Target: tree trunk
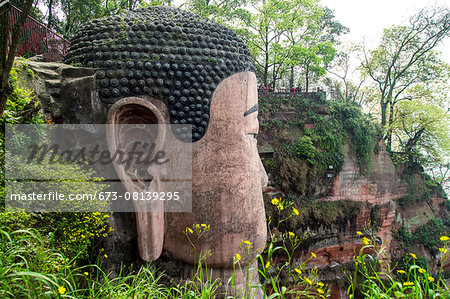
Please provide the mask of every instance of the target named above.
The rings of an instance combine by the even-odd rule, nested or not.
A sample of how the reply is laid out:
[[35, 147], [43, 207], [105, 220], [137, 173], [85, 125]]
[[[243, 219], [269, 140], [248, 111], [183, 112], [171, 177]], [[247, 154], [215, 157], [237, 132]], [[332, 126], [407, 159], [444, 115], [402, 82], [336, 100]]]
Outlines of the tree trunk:
[[275, 91], [276, 83], [276, 75], [275, 64], [273, 67], [273, 74], [272, 79], [273, 77], [272, 83], [272, 87], [273, 91]]
[[309, 88], [309, 67], [307, 64], [306, 68], [305, 77], [306, 77], [305, 80], [306, 78], [305, 85], [305, 92], [308, 92]]
[[53, 20], [53, 0], [49, 0], [48, 9], [48, 16], [47, 27], [49, 28], [53, 28], [54, 23]]
[[268, 78], [269, 60], [268, 45], [266, 41], [265, 50], [265, 56], [264, 67], [264, 71], [263, 78], [264, 86], [268, 86]]
[[413, 155], [413, 149], [416, 144], [419, 140], [424, 132], [425, 132], [425, 128], [422, 128], [416, 132], [413, 137], [408, 140], [403, 150], [411, 156]]
[[292, 90], [294, 86], [294, 68], [292, 65], [290, 72], [289, 86], [289, 90]]
[[[4, 70], [3, 69], [6, 63], [6, 58], [7, 58], [6, 54], [7, 50], [8, 35], [9, 29], [9, 12], [11, 8], [11, 3], [9, 2], [4, 4], [3, 5], [0, 9], [0, 24], [3, 24], [0, 28], [0, 70]], [[1, 75], [0, 80], [4, 77]]]
[[[12, 68], [17, 48], [18, 47], [23, 27], [33, 4], [33, 0], [27, 0], [24, 6], [24, 8], [18, 20], [14, 26], [12, 34], [10, 47], [8, 53], [6, 53], [7, 51], [0, 53], [2, 65], [1, 66], [1, 71], [0, 94], [0, 116], [3, 115], [7, 100], [9, 96], [12, 92], [12, 88], [9, 82], [9, 75]], [[6, 38], [6, 42], [5, 40], [1, 40], [2, 48], [4, 43], [7, 43], [7, 35], [1, 37]]]
[[266, 57], [266, 58], [264, 66], [264, 71], [263, 78], [264, 86], [267, 86], [268, 84], [268, 67], [269, 69], [268, 62], [268, 55], [267, 51], [265, 55]]
[[386, 125], [387, 120], [386, 117], [387, 107], [387, 103], [382, 99], [380, 100], [381, 116], [381, 128], [382, 126], [383, 130]]
[[388, 151], [391, 151], [392, 147], [392, 126], [394, 118], [394, 106], [392, 102], [390, 104], [390, 111], [388, 123], [388, 127], [386, 133], [386, 147]]

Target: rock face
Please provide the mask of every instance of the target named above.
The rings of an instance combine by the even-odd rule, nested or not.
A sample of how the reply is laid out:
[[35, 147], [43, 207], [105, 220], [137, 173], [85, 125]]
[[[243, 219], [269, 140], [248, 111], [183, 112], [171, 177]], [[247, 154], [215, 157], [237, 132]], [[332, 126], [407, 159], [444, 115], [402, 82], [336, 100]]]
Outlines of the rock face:
[[99, 99], [94, 77], [96, 70], [92, 68], [88, 68], [76, 67], [61, 63], [52, 63], [29, 61], [22, 61], [18, 60], [16, 63], [26, 64], [26, 69], [30, 70], [34, 73], [31, 77], [24, 71], [22, 75], [22, 82], [36, 94], [44, 107], [44, 112], [49, 114], [56, 123], [94, 123], [98, 124], [105, 123], [107, 110], [109, 105], [102, 103]]
[[[359, 213], [355, 221], [356, 226], [355, 229], [359, 231], [364, 231], [364, 226], [367, 221], [376, 220], [376, 224], [380, 229], [377, 235], [386, 247], [386, 251], [389, 255], [390, 249], [390, 242], [392, 238], [392, 231], [395, 227], [394, 224], [397, 205], [395, 200], [405, 197], [407, 194], [406, 186], [401, 183], [391, 159], [382, 142], [379, 143], [380, 149], [374, 159], [374, 166], [370, 173], [366, 175], [361, 174], [361, 171], [356, 162], [356, 160], [350, 153], [348, 143], [345, 147], [345, 159], [342, 168], [334, 180], [327, 196], [318, 200], [332, 201], [349, 200], [363, 203], [363, 207]], [[352, 248], [360, 240], [353, 240], [348, 244], [343, 245]], [[375, 209], [377, 214], [373, 220], [372, 213]], [[347, 262], [351, 261], [349, 260], [347, 255]]]
[[[298, 156], [297, 140], [309, 136], [314, 140], [314, 129], [328, 122], [336, 121], [326, 102], [309, 101], [299, 98], [295, 100], [280, 100], [274, 97], [262, 103], [266, 113], [262, 114], [262, 126], [260, 151], [270, 179], [265, 196], [267, 212], [274, 218], [278, 213], [271, 208], [270, 200], [275, 197], [291, 197], [296, 207], [302, 210], [298, 220], [294, 218], [282, 229], [300, 235], [307, 231], [309, 238], [296, 254], [299, 260], [308, 260], [307, 265], [312, 268], [318, 267], [320, 279], [327, 281], [331, 284], [331, 298], [347, 298], [345, 285], [348, 280], [343, 270], [351, 273], [353, 266], [353, 258], [364, 245], [357, 231], [367, 234], [367, 223], [380, 228], [376, 233], [376, 242], [384, 244], [386, 255], [382, 258], [388, 261], [398, 261], [407, 252], [412, 252], [429, 260], [431, 269], [436, 263], [437, 253], [420, 244], [413, 244], [408, 247], [398, 237], [397, 232], [402, 226], [408, 233], [413, 233], [433, 219], [448, 219], [449, 211], [441, 204], [446, 200], [434, 192], [431, 197], [423, 198], [412, 204], [399, 204], [412, 193], [409, 187], [402, 178], [403, 174], [395, 167], [383, 143], [379, 142], [376, 147], [369, 167], [365, 167], [362, 172], [349, 135], [344, 142], [342, 163], [336, 171], [336, 164], [324, 165], [328, 168], [321, 175], [317, 175], [318, 170], [309, 162], [291, 163], [286, 173], [291, 173], [290, 182], [284, 181], [285, 173], [280, 182], [280, 175], [284, 168], [283, 159], [288, 161], [312, 159], [313, 155]], [[287, 154], [279, 149], [284, 147], [288, 149], [293, 147], [297, 150]], [[299, 188], [291, 182], [300, 182], [308, 188]], [[303, 112], [304, 105], [310, 106], [311, 112]], [[310, 259], [312, 251], [317, 258]], [[312, 104], [301, 104], [302, 100]], [[298, 165], [299, 169], [293, 168], [292, 165]], [[417, 182], [424, 179], [417, 177]]]
[[345, 144], [345, 159], [342, 167], [332, 184], [330, 190], [324, 200], [334, 201], [343, 200], [354, 200], [366, 203], [372, 205], [382, 205], [394, 200], [404, 197], [407, 193], [406, 186], [402, 185], [389, 155], [381, 141], [379, 147], [380, 149], [375, 157], [372, 170], [366, 175], [362, 174], [354, 156], [350, 153], [349, 144]]

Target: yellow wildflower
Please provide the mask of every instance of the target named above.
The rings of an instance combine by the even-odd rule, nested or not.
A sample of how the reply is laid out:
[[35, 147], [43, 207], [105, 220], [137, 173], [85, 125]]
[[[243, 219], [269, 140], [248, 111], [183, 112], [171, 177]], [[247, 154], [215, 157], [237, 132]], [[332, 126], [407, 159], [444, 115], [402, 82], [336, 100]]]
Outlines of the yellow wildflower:
[[422, 268], [418, 268], [420, 269], [418, 271], [423, 274], [427, 271], [426, 270]]
[[300, 274], [303, 272], [297, 268], [296, 268], [293, 270], [299, 274]]
[[279, 204], [279, 200], [277, 198], [273, 198], [275, 199], [272, 199], [271, 203], [274, 205], [278, 205]]
[[401, 274], [405, 274], [407, 273], [403, 270], [397, 270], [397, 273]]
[[430, 282], [434, 282], [434, 278], [430, 276], [428, 276], [428, 279]]
[[415, 284], [412, 282], [408, 282], [410, 281], [406, 282], [402, 285], [405, 286], [412, 286]]
[[269, 268], [270, 266], [270, 261], [268, 261], [265, 266], [265, 268]]
[[58, 292], [62, 295], [66, 293], [66, 288], [62, 286], [61, 285], [58, 289]]
[[236, 258], [239, 262], [241, 259], [241, 257], [239, 253], [236, 254]]
[[295, 236], [296, 235], [292, 232], [288, 232], [288, 234], [290, 238]]
[[444, 248], [439, 248], [439, 251], [443, 254], [444, 254], [448, 252], [448, 248], [447, 250], [444, 246]]
[[305, 277], [305, 281], [309, 284], [312, 285], [313, 284], [311, 280], [309, 278]]
[[295, 215], [299, 215], [299, 211], [294, 207], [293, 208], [293, 212]]
[[370, 240], [366, 237], [365, 236], [362, 240], [362, 241], [365, 245], [369, 245], [370, 244]]
[[364, 234], [360, 231], [355, 232], [360, 236]]
[[88, 276], [90, 274], [88, 272], [84, 272], [84, 275]]
[[311, 252], [311, 256], [314, 258], [316, 258], [317, 257], [315, 253], [313, 252]]
[[107, 254], [104, 254], [104, 257], [107, 258], [108, 258]]
[[191, 228], [187, 228], [187, 230], [189, 233], [193, 233], [193, 230]]
[[441, 236], [440, 239], [442, 242], [445, 242], [449, 240], [450, 238], [447, 236]]
[[410, 252], [410, 256], [414, 259], [417, 259], [417, 256], [415, 254], [411, 253]]
[[249, 241], [247, 240], [243, 242], [247, 245], [251, 245], [253, 244]]
[[283, 204], [281, 203], [280, 202], [278, 206], [277, 206], [279, 210], [283, 210], [284, 208]]
[[319, 288], [318, 290], [317, 288], [317, 292], [320, 294], [324, 294], [324, 291], [323, 290]]
[[325, 285], [321, 282], [317, 282], [316, 284], [321, 287], [322, 287]]
[[201, 224], [202, 227], [206, 228], [208, 226], [205, 224]]

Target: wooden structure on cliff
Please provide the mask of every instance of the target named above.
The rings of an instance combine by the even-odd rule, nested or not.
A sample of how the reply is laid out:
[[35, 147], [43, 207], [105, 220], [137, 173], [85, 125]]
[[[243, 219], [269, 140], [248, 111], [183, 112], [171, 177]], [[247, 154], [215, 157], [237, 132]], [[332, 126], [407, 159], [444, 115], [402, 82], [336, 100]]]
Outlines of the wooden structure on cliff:
[[[51, 53], [57, 53], [63, 56], [70, 43], [70, 42], [59, 35], [32, 17], [28, 16], [24, 26], [16, 53], [16, 56], [19, 56], [27, 58], [40, 54]], [[11, 5], [8, 13], [9, 23], [7, 46], [9, 48], [11, 43], [12, 33], [13, 29], [21, 14], [21, 10], [16, 7]]]

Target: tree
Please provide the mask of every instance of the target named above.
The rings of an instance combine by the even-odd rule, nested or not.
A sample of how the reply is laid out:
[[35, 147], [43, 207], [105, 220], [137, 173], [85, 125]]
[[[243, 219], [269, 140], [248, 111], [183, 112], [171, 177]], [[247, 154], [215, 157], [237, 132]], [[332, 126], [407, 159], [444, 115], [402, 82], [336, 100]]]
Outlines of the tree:
[[319, 5], [319, 0], [194, 0], [190, 0], [185, 5], [190, 11], [218, 22], [224, 23], [236, 31], [246, 42], [250, 51], [255, 59], [258, 79], [266, 86], [270, 85], [275, 88], [277, 82], [290, 70], [291, 74], [290, 87], [293, 87], [294, 68], [297, 68], [306, 61], [307, 69], [307, 81], [313, 76], [322, 76], [325, 72], [325, 67], [334, 57], [334, 50], [333, 46], [336, 37], [346, 31], [347, 29], [334, 19], [333, 11]]
[[8, 49], [8, 32], [10, 24], [9, 23], [10, 19], [8, 18], [11, 3], [7, 0], [0, 3], [0, 17], [2, 26], [0, 30], [0, 68], [1, 72], [0, 91], [0, 115], [3, 115], [8, 97], [12, 94], [13, 89], [9, 81], [9, 77], [12, 67], [24, 24], [33, 5], [34, 0], [26, 0], [21, 14], [17, 22], [14, 24], [11, 37], [11, 42]]
[[326, 74], [326, 69], [331, 61], [334, 59], [336, 50], [331, 42], [327, 41], [327, 42], [318, 43], [314, 44], [309, 44], [306, 46], [301, 45], [295, 53], [294, 57], [296, 57], [297, 65], [303, 68], [302, 72], [305, 84], [305, 89], [306, 93], [309, 89], [311, 79], [318, 79]]
[[[64, 15], [63, 20], [63, 33], [66, 38], [70, 38], [78, 29], [82, 24], [90, 20], [108, 15], [106, 11], [106, 6], [103, 2], [103, 0], [61, 0], [61, 8]], [[108, 2], [106, 0], [106, 5]]]
[[[393, 146], [402, 152], [406, 153], [416, 160], [422, 159], [421, 164], [426, 164], [427, 161], [435, 161], [440, 160], [450, 153], [450, 116], [447, 109], [433, 102], [433, 95], [424, 95], [431, 98], [431, 100], [421, 99], [417, 99], [413, 101], [408, 101], [400, 102], [396, 110], [392, 127], [393, 139]], [[416, 88], [425, 93], [431, 93], [427, 90], [423, 90], [423, 86], [417, 86]]]
[[[257, 66], [261, 74], [262, 83], [267, 86], [271, 83], [275, 86], [275, 82], [277, 78], [277, 72], [282, 71], [280, 67], [288, 57], [289, 51], [285, 51], [282, 42], [285, 33], [289, 30], [295, 30], [301, 18], [301, 13], [304, 9], [303, 5], [305, 5], [304, 1], [300, 0], [289, 1], [285, 0], [266, 0], [252, 4], [253, 12], [248, 19], [244, 19], [242, 24], [240, 33], [244, 35], [250, 50], [255, 58]], [[269, 82], [269, 69], [274, 67], [273, 80]], [[315, 0], [310, 2], [317, 2]]]
[[189, 11], [201, 16], [220, 23], [225, 23], [232, 28], [235, 22], [235, 21], [249, 18], [250, 15], [248, 11], [244, 8], [247, 4], [247, 0], [189, 0], [181, 5]]
[[387, 147], [391, 149], [392, 133], [392, 126], [394, 119], [395, 107], [400, 102], [411, 97], [404, 92], [414, 84], [433, 81], [440, 76], [440, 64], [436, 54], [433, 50], [440, 42], [450, 34], [450, 12], [448, 8], [439, 7], [432, 9], [425, 9], [413, 16], [407, 26], [394, 26], [384, 30], [380, 45], [374, 50], [364, 55], [362, 66], [367, 74], [376, 83], [381, 113], [381, 124], [384, 130]]
[[291, 73], [290, 84], [290, 88], [293, 88], [294, 78], [294, 67], [300, 68], [303, 78], [305, 91], [308, 91], [310, 82], [313, 78], [318, 79], [326, 74], [329, 64], [335, 59], [337, 39], [340, 35], [348, 33], [349, 29], [336, 20], [332, 10], [327, 7], [314, 6], [308, 11], [302, 12], [303, 16], [302, 21], [299, 25], [297, 30], [293, 31], [288, 31], [286, 35], [288, 43], [287, 47], [292, 48], [292, 52], [290, 56]]
[[450, 114], [448, 108], [450, 103], [448, 81], [444, 80], [439, 84], [435, 84], [428, 86], [425, 84], [419, 84], [407, 92], [414, 95], [415, 100], [400, 102], [396, 108], [392, 128], [392, 145], [393, 149], [402, 153], [407, 157], [409, 162], [417, 163], [423, 166], [425, 170], [435, 182], [441, 184], [448, 192], [450, 176], [449, 168], [450, 164]]
[[64, 15], [62, 21], [63, 26], [62, 31], [66, 38], [70, 38], [78, 29], [82, 24], [87, 22], [90, 20], [107, 16], [119, 14], [127, 11], [128, 10], [133, 10], [151, 5], [171, 5], [171, 0], [52, 0], [55, 1], [60, 1], [62, 11]]
[[[34, 18], [39, 21], [43, 21], [43, 16], [37, 5], [34, 5], [30, 10], [29, 14], [28, 15]], [[23, 11], [26, 6], [27, 2], [28, 1], [20, 0], [10, 0], [9, 2], [14, 6]], [[37, 3], [40, 0], [36, 0]], [[0, 1], [0, 2], [4, 2], [5, 1]]]
[[[335, 101], [356, 103], [362, 105], [365, 96], [364, 83], [367, 77], [361, 76], [359, 64], [356, 68], [352, 62], [352, 57], [360, 51], [359, 46], [352, 44], [345, 46], [339, 51], [337, 53], [332, 65], [328, 71], [331, 76], [326, 78], [325, 83], [328, 87], [331, 98]], [[337, 79], [332, 78], [332, 76], [336, 77]], [[360, 78], [359, 80], [354, 78]]]

